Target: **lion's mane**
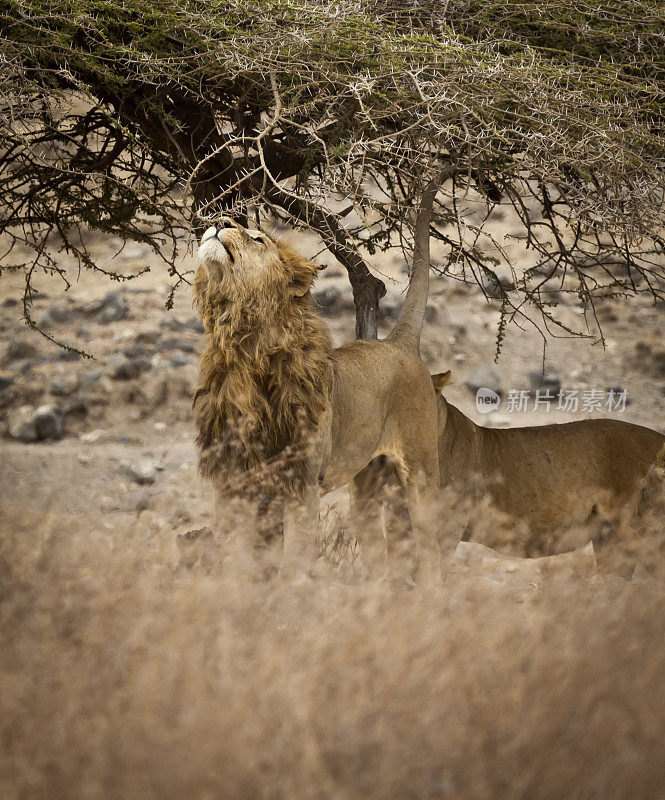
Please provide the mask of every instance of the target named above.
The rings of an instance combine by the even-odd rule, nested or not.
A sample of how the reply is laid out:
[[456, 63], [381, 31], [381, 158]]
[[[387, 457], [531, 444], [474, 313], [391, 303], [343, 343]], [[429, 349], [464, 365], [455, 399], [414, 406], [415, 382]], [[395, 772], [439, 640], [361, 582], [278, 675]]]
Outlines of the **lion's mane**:
[[198, 268], [193, 287], [196, 307], [203, 321], [207, 339], [199, 364], [199, 381], [194, 400], [200, 473], [213, 479], [232, 492], [260, 491], [265, 494], [299, 494], [305, 484], [316, 480], [318, 476], [307, 475], [306, 450], [328, 406], [332, 382], [332, 347], [326, 327], [315, 314], [310, 288], [318, 267], [282, 243], [278, 243], [280, 262], [268, 267], [263, 291], [247, 293], [230, 275], [212, 284], [203, 265]]

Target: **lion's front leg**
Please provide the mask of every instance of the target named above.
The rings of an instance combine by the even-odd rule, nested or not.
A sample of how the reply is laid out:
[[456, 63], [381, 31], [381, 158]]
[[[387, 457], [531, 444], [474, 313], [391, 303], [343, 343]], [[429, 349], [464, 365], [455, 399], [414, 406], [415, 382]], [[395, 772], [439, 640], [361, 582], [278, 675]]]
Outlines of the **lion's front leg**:
[[258, 536], [258, 525], [257, 518], [258, 514], [257, 503], [247, 498], [243, 498], [216, 487], [214, 502], [214, 533], [221, 545], [222, 561], [223, 565], [231, 567], [235, 571], [246, 571], [252, 569], [255, 564], [255, 552]]
[[299, 574], [306, 574], [314, 564], [316, 557], [316, 535], [318, 522], [319, 502], [319, 486], [315, 484], [305, 488], [301, 498], [289, 498], [284, 501], [284, 541], [282, 561], [280, 572], [280, 577], [288, 577]]

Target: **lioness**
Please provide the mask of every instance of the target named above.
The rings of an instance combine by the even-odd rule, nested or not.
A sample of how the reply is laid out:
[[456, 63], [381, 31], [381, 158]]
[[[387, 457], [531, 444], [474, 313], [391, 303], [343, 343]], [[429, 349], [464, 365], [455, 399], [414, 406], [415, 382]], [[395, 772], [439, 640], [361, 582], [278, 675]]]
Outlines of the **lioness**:
[[430, 192], [429, 208], [418, 217], [412, 274], [401, 316], [386, 340], [356, 341], [333, 350], [325, 325], [314, 312], [310, 289], [319, 268], [279, 240], [226, 219], [203, 233], [198, 253], [200, 261], [194, 283], [194, 298], [207, 335], [194, 402], [200, 471], [214, 483], [217, 525], [222, 523], [228, 498], [249, 490], [284, 499], [284, 536], [282, 572], [304, 566], [314, 555], [319, 493], [347, 483], [376, 456], [384, 454], [394, 459], [404, 491], [418, 553], [420, 579], [435, 581], [440, 571], [439, 545], [429, 513], [436, 499], [439, 482], [436, 397], [428, 370], [419, 358], [419, 341], [428, 293], [429, 251], [429, 223], [433, 196]]
[[[641, 426], [611, 419], [592, 419], [567, 423], [508, 429], [497, 429], [478, 426], [444, 398], [441, 390], [451, 377], [450, 371], [431, 376], [437, 393], [439, 462], [441, 485], [454, 488], [463, 493], [481, 486], [491, 497], [496, 507], [513, 518], [526, 522], [532, 534], [524, 555], [546, 555], [556, 550], [559, 543], [558, 533], [585, 523], [598, 511], [609, 513], [622, 507], [634, 493], [656, 458], [665, 438], [663, 434]], [[390, 481], [390, 465], [377, 461], [369, 465], [355, 480], [358, 503], [369, 503], [371, 498], [379, 496], [381, 484]]]

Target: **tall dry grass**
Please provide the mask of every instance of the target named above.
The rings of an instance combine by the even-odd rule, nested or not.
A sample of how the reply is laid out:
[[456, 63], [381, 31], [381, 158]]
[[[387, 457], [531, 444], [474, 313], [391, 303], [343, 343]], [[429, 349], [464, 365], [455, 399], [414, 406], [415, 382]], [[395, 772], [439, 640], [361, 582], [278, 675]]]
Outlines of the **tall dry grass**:
[[241, 571], [178, 571], [174, 541], [147, 536], [139, 523], [119, 531], [65, 518], [31, 519], [22, 514], [3, 517], [0, 559], [2, 645], [0, 651], [0, 796], [5, 800], [24, 798], [258, 798], [274, 800], [320, 798], [557, 798], [655, 798], [665, 796], [665, 607], [659, 582], [627, 583], [618, 578], [558, 579], [536, 590], [507, 575], [498, 581], [463, 569], [451, 569], [439, 590], [427, 592], [365, 582], [344, 582], [332, 571], [297, 587], [265, 578], [269, 550]]

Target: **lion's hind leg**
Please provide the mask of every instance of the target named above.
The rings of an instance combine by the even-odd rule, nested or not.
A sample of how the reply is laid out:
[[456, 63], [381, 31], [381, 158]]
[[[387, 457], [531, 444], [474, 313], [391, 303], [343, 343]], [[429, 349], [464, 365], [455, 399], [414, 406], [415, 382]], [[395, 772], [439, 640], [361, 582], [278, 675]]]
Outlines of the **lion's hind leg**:
[[383, 507], [386, 497], [387, 484], [394, 475], [394, 469], [385, 456], [380, 456], [372, 461], [355, 476], [350, 486], [351, 506], [351, 531], [360, 546], [360, 555], [363, 575], [372, 579], [382, 579], [388, 575], [389, 569], [386, 537], [383, 522]]
[[417, 583], [425, 585], [437, 585], [441, 579], [441, 548], [439, 538], [439, 530], [441, 517], [440, 500], [440, 491], [438, 485], [438, 461], [432, 464], [430, 459], [410, 459], [403, 458], [396, 462], [397, 475], [402, 485], [410, 520], [415, 564], [415, 576]]

